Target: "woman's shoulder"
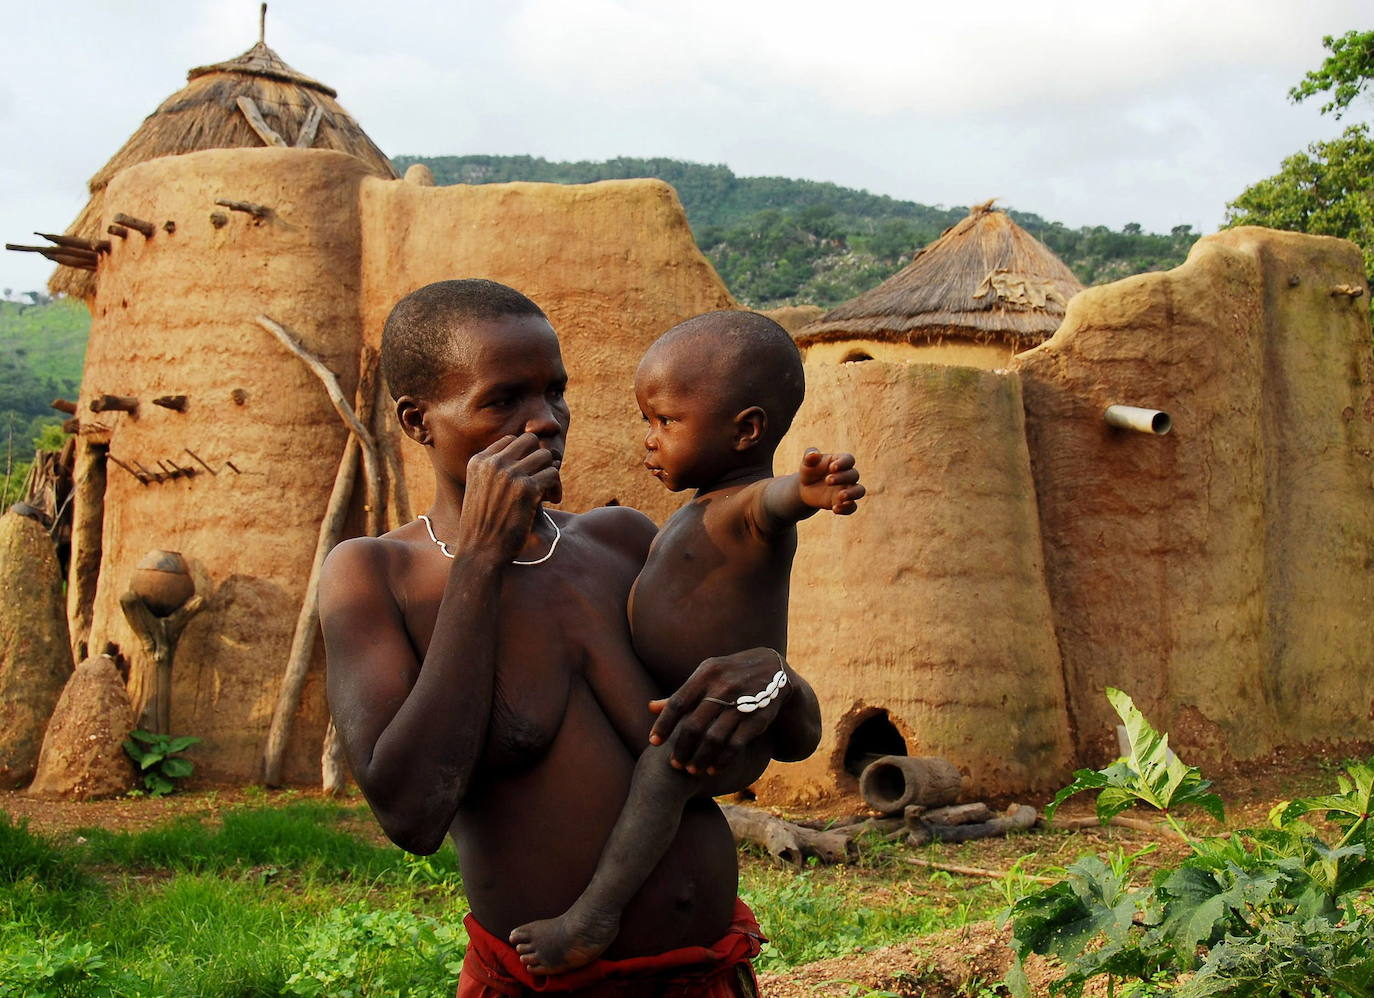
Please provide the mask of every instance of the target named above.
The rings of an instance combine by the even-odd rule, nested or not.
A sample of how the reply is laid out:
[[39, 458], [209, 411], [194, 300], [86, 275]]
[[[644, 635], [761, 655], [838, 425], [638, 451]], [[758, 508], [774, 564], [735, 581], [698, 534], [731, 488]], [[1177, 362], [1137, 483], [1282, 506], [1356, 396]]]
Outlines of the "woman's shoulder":
[[593, 541], [636, 557], [641, 564], [658, 529], [652, 520], [640, 511], [630, 507], [618, 506], [597, 507], [581, 514], [569, 515], [568, 523], [580, 533]]
[[319, 584], [322, 609], [334, 600], [329, 599], [341, 591], [358, 595], [367, 592], [374, 596], [395, 596], [394, 579], [403, 574], [411, 556], [412, 545], [393, 532], [379, 537], [361, 536], [342, 541], [331, 550], [322, 565]]

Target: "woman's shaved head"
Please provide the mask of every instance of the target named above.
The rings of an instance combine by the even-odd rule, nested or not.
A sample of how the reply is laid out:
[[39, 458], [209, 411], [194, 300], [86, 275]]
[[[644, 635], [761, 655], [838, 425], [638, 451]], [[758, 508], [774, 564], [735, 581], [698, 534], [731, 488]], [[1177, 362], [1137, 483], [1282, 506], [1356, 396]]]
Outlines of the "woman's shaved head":
[[497, 320], [510, 316], [545, 316], [540, 307], [523, 294], [505, 285], [485, 279], [462, 279], [432, 283], [409, 294], [394, 306], [384, 326], [380, 358], [383, 373], [393, 400], [405, 395], [421, 398], [431, 397], [448, 364], [455, 333], [462, 324]]

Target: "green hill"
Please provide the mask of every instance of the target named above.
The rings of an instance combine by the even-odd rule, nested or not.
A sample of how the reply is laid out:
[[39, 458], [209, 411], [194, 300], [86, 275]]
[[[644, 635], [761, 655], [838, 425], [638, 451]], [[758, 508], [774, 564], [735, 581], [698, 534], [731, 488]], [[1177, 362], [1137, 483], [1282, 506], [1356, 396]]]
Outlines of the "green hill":
[[[602, 162], [553, 162], [535, 156], [395, 157], [394, 162], [400, 172], [415, 162], [428, 164], [439, 184], [527, 181], [574, 183], [641, 177], [660, 177], [677, 189], [699, 244], [740, 302], [760, 308], [804, 302], [830, 307], [869, 289], [910, 261], [912, 254], [966, 214], [966, 208], [935, 207], [824, 183], [776, 177], [737, 177], [727, 166], [698, 164], [669, 159], [619, 158]], [[1016, 221], [1051, 247], [1086, 284], [1100, 283], [1150, 270], [1166, 269], [1181, 263], [1196, 237], [1188, 226], [1178, 226], [1167, 235], [1146, 233], [1131, 223], [1118, 232], [1101, 226], [1072, 229], [1030, 213], [1011, 211]]]
[[80, 380], [85, 347], [90, 324], [90, 314], [80, 301], [60, 299], [31, 304], [0, 300], [0, 432], [7, 441], [12, 432], [16, 453], [28, 450], [30, 442], [44, 424], [60, 422], [62, 418], [49, 407], [56, 397], [75, 399]]

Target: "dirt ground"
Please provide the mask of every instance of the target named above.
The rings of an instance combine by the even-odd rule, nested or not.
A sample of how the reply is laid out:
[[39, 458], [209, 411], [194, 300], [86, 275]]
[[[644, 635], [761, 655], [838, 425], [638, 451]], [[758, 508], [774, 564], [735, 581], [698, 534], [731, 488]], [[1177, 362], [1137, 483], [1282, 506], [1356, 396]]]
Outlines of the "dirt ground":
[[[771, 998], [855, 998], [871, 991], [930, 998], [986, 995], [1007, 969], [1009, 955], [1004, 932], [985, 920], [891, 946], [793, 968], [785, 972], [760, 975], [761, 991]], [[225, 810], [320, 798], [318, 790], [268, 790], [252, 787], [199, 787], [165, 798], [125, 798], [85, 802], [36, 800], [14, 791], [0, 792], [0, 810], [15, 820], [26, 819], [33, 831], [60, 836], [91, 826], [120, 830], [141, 830], [178, 818], [217, 819]], [[1117, 847], [1134, 852], [1155, 842], [1157, 850], [1144, 861], [1149, 865], [1180, 857], [1186, 849], [1168, 836], [1133, 829], [1096, 827], [1070, 834], [1058, 832], [972, 842], [942, 850], [939, 862], [1003, 872], [1029, 853], [1035, 854], [1023, 867], [1028, 870], [1066, 864], [1081, 854]], [[1283, 753], [1218, 778], [1215, 788], [1227, 805], [1227, 828], [1265, 825], [1270, 808], [1279, 801], [1331, 791], [1344, 753], [1312, 754]], [[837, 798], [788, 817], [830, 818], [866, 812], [861, 799]], [[363, 809], [351, 823], [356, 832], [381, 842], [380, 830]], [[1059, 812], [1062, 817], [1091, 815], [1089, 794], [1069, 801]], [[1045, 979], [1049, 970], [1038, 960], [1026, 969], [1033, 985]], [[1195, 818], [1198, 833], [1220, 830], [1209, 818]], [[356, 790], [344, 800], [362, 805]], [[1042, 810], [1045, 801], [1029, 801]]]

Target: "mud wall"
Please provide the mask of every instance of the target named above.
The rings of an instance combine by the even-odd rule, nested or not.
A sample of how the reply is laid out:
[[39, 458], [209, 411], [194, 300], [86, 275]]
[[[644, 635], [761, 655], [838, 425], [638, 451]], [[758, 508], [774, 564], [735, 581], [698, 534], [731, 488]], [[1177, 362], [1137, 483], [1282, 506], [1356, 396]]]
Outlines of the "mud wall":
[[[734, 305], [728, 291], [695, 244], [678, 198], [670, 186], [658, 180], [611, 181], [577, 186], [526, 183], [438, 187], [372, 179], [361, 190], [365, 340], [378, 345], [384, 320], [398, 298], [432, 281], [478, 276], [506, 283], [526, 293], [545, 310], [559, 335], [570, 376], [568, 395], [573, 416], [567, 459], [563, 465], [564, 508], [577, 511], [614, 501], [643, 510], [659, 522], [682, 502], [642, 471], [642, 424], [633, 393], [633, 374], [644, 349], [667, 328], [693, 314]], [[423, 512], [433, 499], [432, 472], [421, 448], [406, 440], [399, 443], [412, 510]], [[394, 433], [394, 416], [385, 425]]]
[[[1029, 438], [1042, 519], [1047, 573], [1078, 749], [1085, 761], [1099, 762], [1115, 753], [1114, 716], [1102, 695], [1104, 685], [1121, 687], [1200, 762], [1258, 758], [1275, 747], [1368, 738], [1374, 707], [1374, 670], [1370, 667], [1374, 581], [1374, 383], [1366, 300], [1340, 291], [1364, 286], [1360, 255], [1349, 242], [1256, 229], [1237, 229], [1198, 242], [1185, 265], [1167, 273], [1146, 275], [1087, 290], [1071, 301], [1064, 324], [1051, 340], [1011, 362], [1023, 379]], [[1174, 431], [1164, 438], [1109, 429], [1101, 413], [1112, 402], [1161, 408], [1173, 415]]]
[[[173, 676], [171, 728], [204, 739], [194, 752], [200, 776], [244, 781], [259, 778], [262, 750], [324, 509], [346, 436], [317, 379], [253, 320], [262, 311], [295, 330], [305, 345], [339, 375], [350, 396], [356, 381], [361, 323], [357, 191], [367, 168], [351, 156], [330, 151], [266, 149], [209, 151], [151, 161], [118, 173], [107, 189], [105, 208], [151, 221], [158, 227], [150, 239], [132, 231], [102, 263], [79, 407], [83, 437], [109, 446], [101, 563], [91, 622], [91, 648], [113, 640], [131, 661], [130, 692], [137, 712], [146, 703], [152, 682], [151, 663], [117, 605], [138, 560], [152, 548], [179, 550], [192, 562], [209, 605], [190, 624], [182, 638]], [[288, 748], [286, 778], [311, 783], [319, 780], [319, 747], [326, 720], [322, 683], [322, 656], [317, 653]], [[192, 476], [143, 485], [114, 461], [157, 471], [159, 459], [198, 471]], [[90, 412], [90, 401], [102, 393], [139, 398], [137, 413]], [[272, 209], [265, 219], [215, 206], [216, 199], [246, 200]], [[153, 397], [187, 395], [184, 413], [153, 406]], [[216, 471], [211, 475], [189, 455], [188, 449]]]
[[941, 754], [960, 766], [972, 794], [1052, 788], [1069, 773], [1070, 751], [1062, 676], [1041, 559], [1040, 529], [1024, 431], [1020, 381], [1013, 375], [927, 364], [818, 362], [807, 356], [807, 399], [778, 455], [778, 472], [795, 469], [805, 446], [853, 451], [870, 494], [851, 518], [820, 514], [801, 524], [792, 586], [789, 657], [812, 682], [821, 702], [825, 728], [821, 749], [806, 763], [772, 766], [758, 787], [764, 798], [803, 798], [855, 786], [844, 761], [860, 726], [884, 712], [909, 755]]

